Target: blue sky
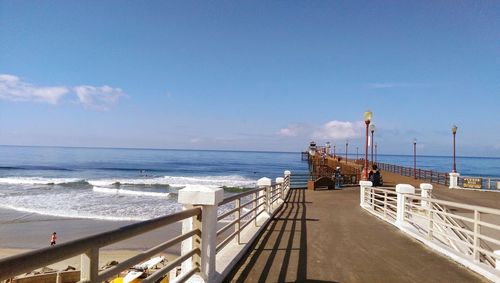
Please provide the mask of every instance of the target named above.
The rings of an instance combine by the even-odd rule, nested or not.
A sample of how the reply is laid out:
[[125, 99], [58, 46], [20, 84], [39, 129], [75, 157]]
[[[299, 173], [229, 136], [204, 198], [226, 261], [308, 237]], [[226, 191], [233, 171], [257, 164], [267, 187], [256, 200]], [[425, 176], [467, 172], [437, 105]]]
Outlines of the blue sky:
[[500, 156], [500, 71], [500, 2], [496, 1], [137, 1], [0, 1], [0, 144], [258, 150], [300, 151], [312, 140], [344, 145], [347, 138], [353, 151], [363, 143], [363, 111], [372, 109], [377, 130], [375, 134], [380, 153], [412, 154], [412, 138], [417, 137], [419, 154], [451, 155], [451, 125], [458, 124], [457, 149], [459, 155]]

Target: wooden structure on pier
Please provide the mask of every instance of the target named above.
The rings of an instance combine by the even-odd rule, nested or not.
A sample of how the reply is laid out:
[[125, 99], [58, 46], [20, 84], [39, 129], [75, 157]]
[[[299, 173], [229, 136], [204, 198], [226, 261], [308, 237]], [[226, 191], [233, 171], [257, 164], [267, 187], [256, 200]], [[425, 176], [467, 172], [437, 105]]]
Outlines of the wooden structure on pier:
[[[308, 186], [309, 189], [316, 189], [320, 187], [324, 187], [325, 179], [323, 178], [329, 178], [335, 184], [335, 172], [337, 167], [339, 167], [341, 173], [340, 180], [341, 185], [356, 184], [359, 182], [361, 176], [361, 172], [358, 165], [354, 162], [351, 162], [340, 157], [335, 157], [321, 152], [317, 152], [313, 155], [309, 155], [309, 169], [311, 177]], [[320, 183], [315, 183], [321, 179]]]

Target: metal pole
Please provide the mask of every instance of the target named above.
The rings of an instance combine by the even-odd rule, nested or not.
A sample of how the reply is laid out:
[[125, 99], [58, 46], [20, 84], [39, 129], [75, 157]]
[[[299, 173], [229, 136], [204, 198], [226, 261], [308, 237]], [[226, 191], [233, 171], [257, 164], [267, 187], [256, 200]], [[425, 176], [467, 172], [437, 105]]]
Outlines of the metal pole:
[[359, 147], [356, 147], [356, 160], [360, 160], [359, 159], [358, 153]]
[[413, 144], [414, 160], [414, 179], [416, 179], [416, 141], [414, 141]]
[[456, 133], [453, 133], [453, 168], [452, 172], [455, 173], [456, 173], [456, 156], [455, 141]]
[[373, 156], [375, 155], [373, 155], [374, 149], [374, 132], [372, 129], [371, 134], [371, 162], [372, 166], [374, 164], [374, 160]]
[[348, 142], [346, 142], [346, 160], [345, 161], [347, 165], [348, 153]]
[[375, 162], [376, 164], [378, 159], [377, 156], [377, 144], [375, 144]]
[[368, 129], [370, 122], [371, 121], [365, 121], [366, 127], [366, 131], [365, 148], [365, 154], [364, 167], [363, 176], [363, 180], [368, 180], [368, 138], [369, 134]]

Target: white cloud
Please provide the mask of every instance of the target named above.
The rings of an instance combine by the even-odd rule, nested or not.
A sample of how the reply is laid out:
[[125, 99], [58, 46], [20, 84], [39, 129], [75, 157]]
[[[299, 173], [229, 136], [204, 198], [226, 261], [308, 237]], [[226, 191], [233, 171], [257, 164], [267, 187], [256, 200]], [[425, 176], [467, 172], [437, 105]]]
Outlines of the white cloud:
[[[53, 104], [57, 104], [61, 98], [71, 92], [71, 89], [65, 86], [37, 86], [26, 82], [14, 75], [8, 74], [0, 74], [0, 99], [15, 101], [33, 101]], [[125, 95], [123, 91], [119, 88], [113, 88], [107, 85], [100, 87], [85, 85], [73, 87], [72, 89], [79, 99], [79, 102], [87, 108], [97, 110], [107, 110], [118, 101], [120, 97]]]
[[6, 74], [0, 74], [0, 99], [15, 101], [33, 101], [53, 104], [57, 104], [61, 98], [69, 92], [69, 89], [63, 86], [56, 86], [46, 87], [36, 86], [23, 81], [17, 76]]
[[295, 137], [299, 135], [304, 131], [304, 127], [299, 125], [291, 125], [286, 128], [283, 128], [278, 131], [277, 134], [281, 136], [288, 137]]
[[104, 111], [108, 109], [117, 102], [120, 97], [125, 95], [123, 91], [119, 88], [113, 88], [107, 85], [100, 87], [85, 85], [81, 86], [77, 86], [73, 88], [74, 91], [77, 95], [81, 103], [87, 108], [91, 109]]
[[361, 121], [354, 122], [333, 120], [326, 123], [320, 127], [314, 130], [312, 137], [315, 139], [326, 139], [324, 140], [333, 139], [348, 139], [357, 138], [362, 136], [364, 127], [365, 127], [364, 123]]

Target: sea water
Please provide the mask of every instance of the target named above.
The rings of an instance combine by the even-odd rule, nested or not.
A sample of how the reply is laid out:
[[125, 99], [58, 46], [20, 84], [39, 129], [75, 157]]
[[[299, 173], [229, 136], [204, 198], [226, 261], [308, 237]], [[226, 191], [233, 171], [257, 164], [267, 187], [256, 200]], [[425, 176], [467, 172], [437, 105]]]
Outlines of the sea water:
[[[65, 217], [116, 220], [145, 220], [179, 211], [181, 206], [177, 202], [177, 191], [189, 185], [201, 185], [224, 188], [226, 194], [236, 193], [255, 187], [257, 180], [262, 177], [276, 178], [282, 176], [285, 169], [294, 172], [308, 172], [307, 161], [301, 161], [301, 153], [178, 150], [122, 149], [0, 146], [0, 208], [11, 209], [23, 212]], [[457, 169], [462, 175], [500, 177], [500, 158], [457, 157]], [[450, 172], [453, 161], [451, 157], [417, 156], [417, 167], [443, 172]], [[411, 167], [413, 166], [413, 156], [395, 155], [377, 155], [377, 161]]]
[[0, 208], [11, 209], [24, 212], [63, 217], [115, 220], [145, 220], [179, 211], [181, 207], [177, 202], [177, 191], [189, 185], [201, 185], [224, 188], [226, 194], [236, 193], [256, 186], [256, 181], [262, 177], [274, 178], [283, 176], [284, 170], [299, 171], [307, 171], [307, 163], [301, 161], [300, 153], [175, 150], [81, 148], [0, 146]]

